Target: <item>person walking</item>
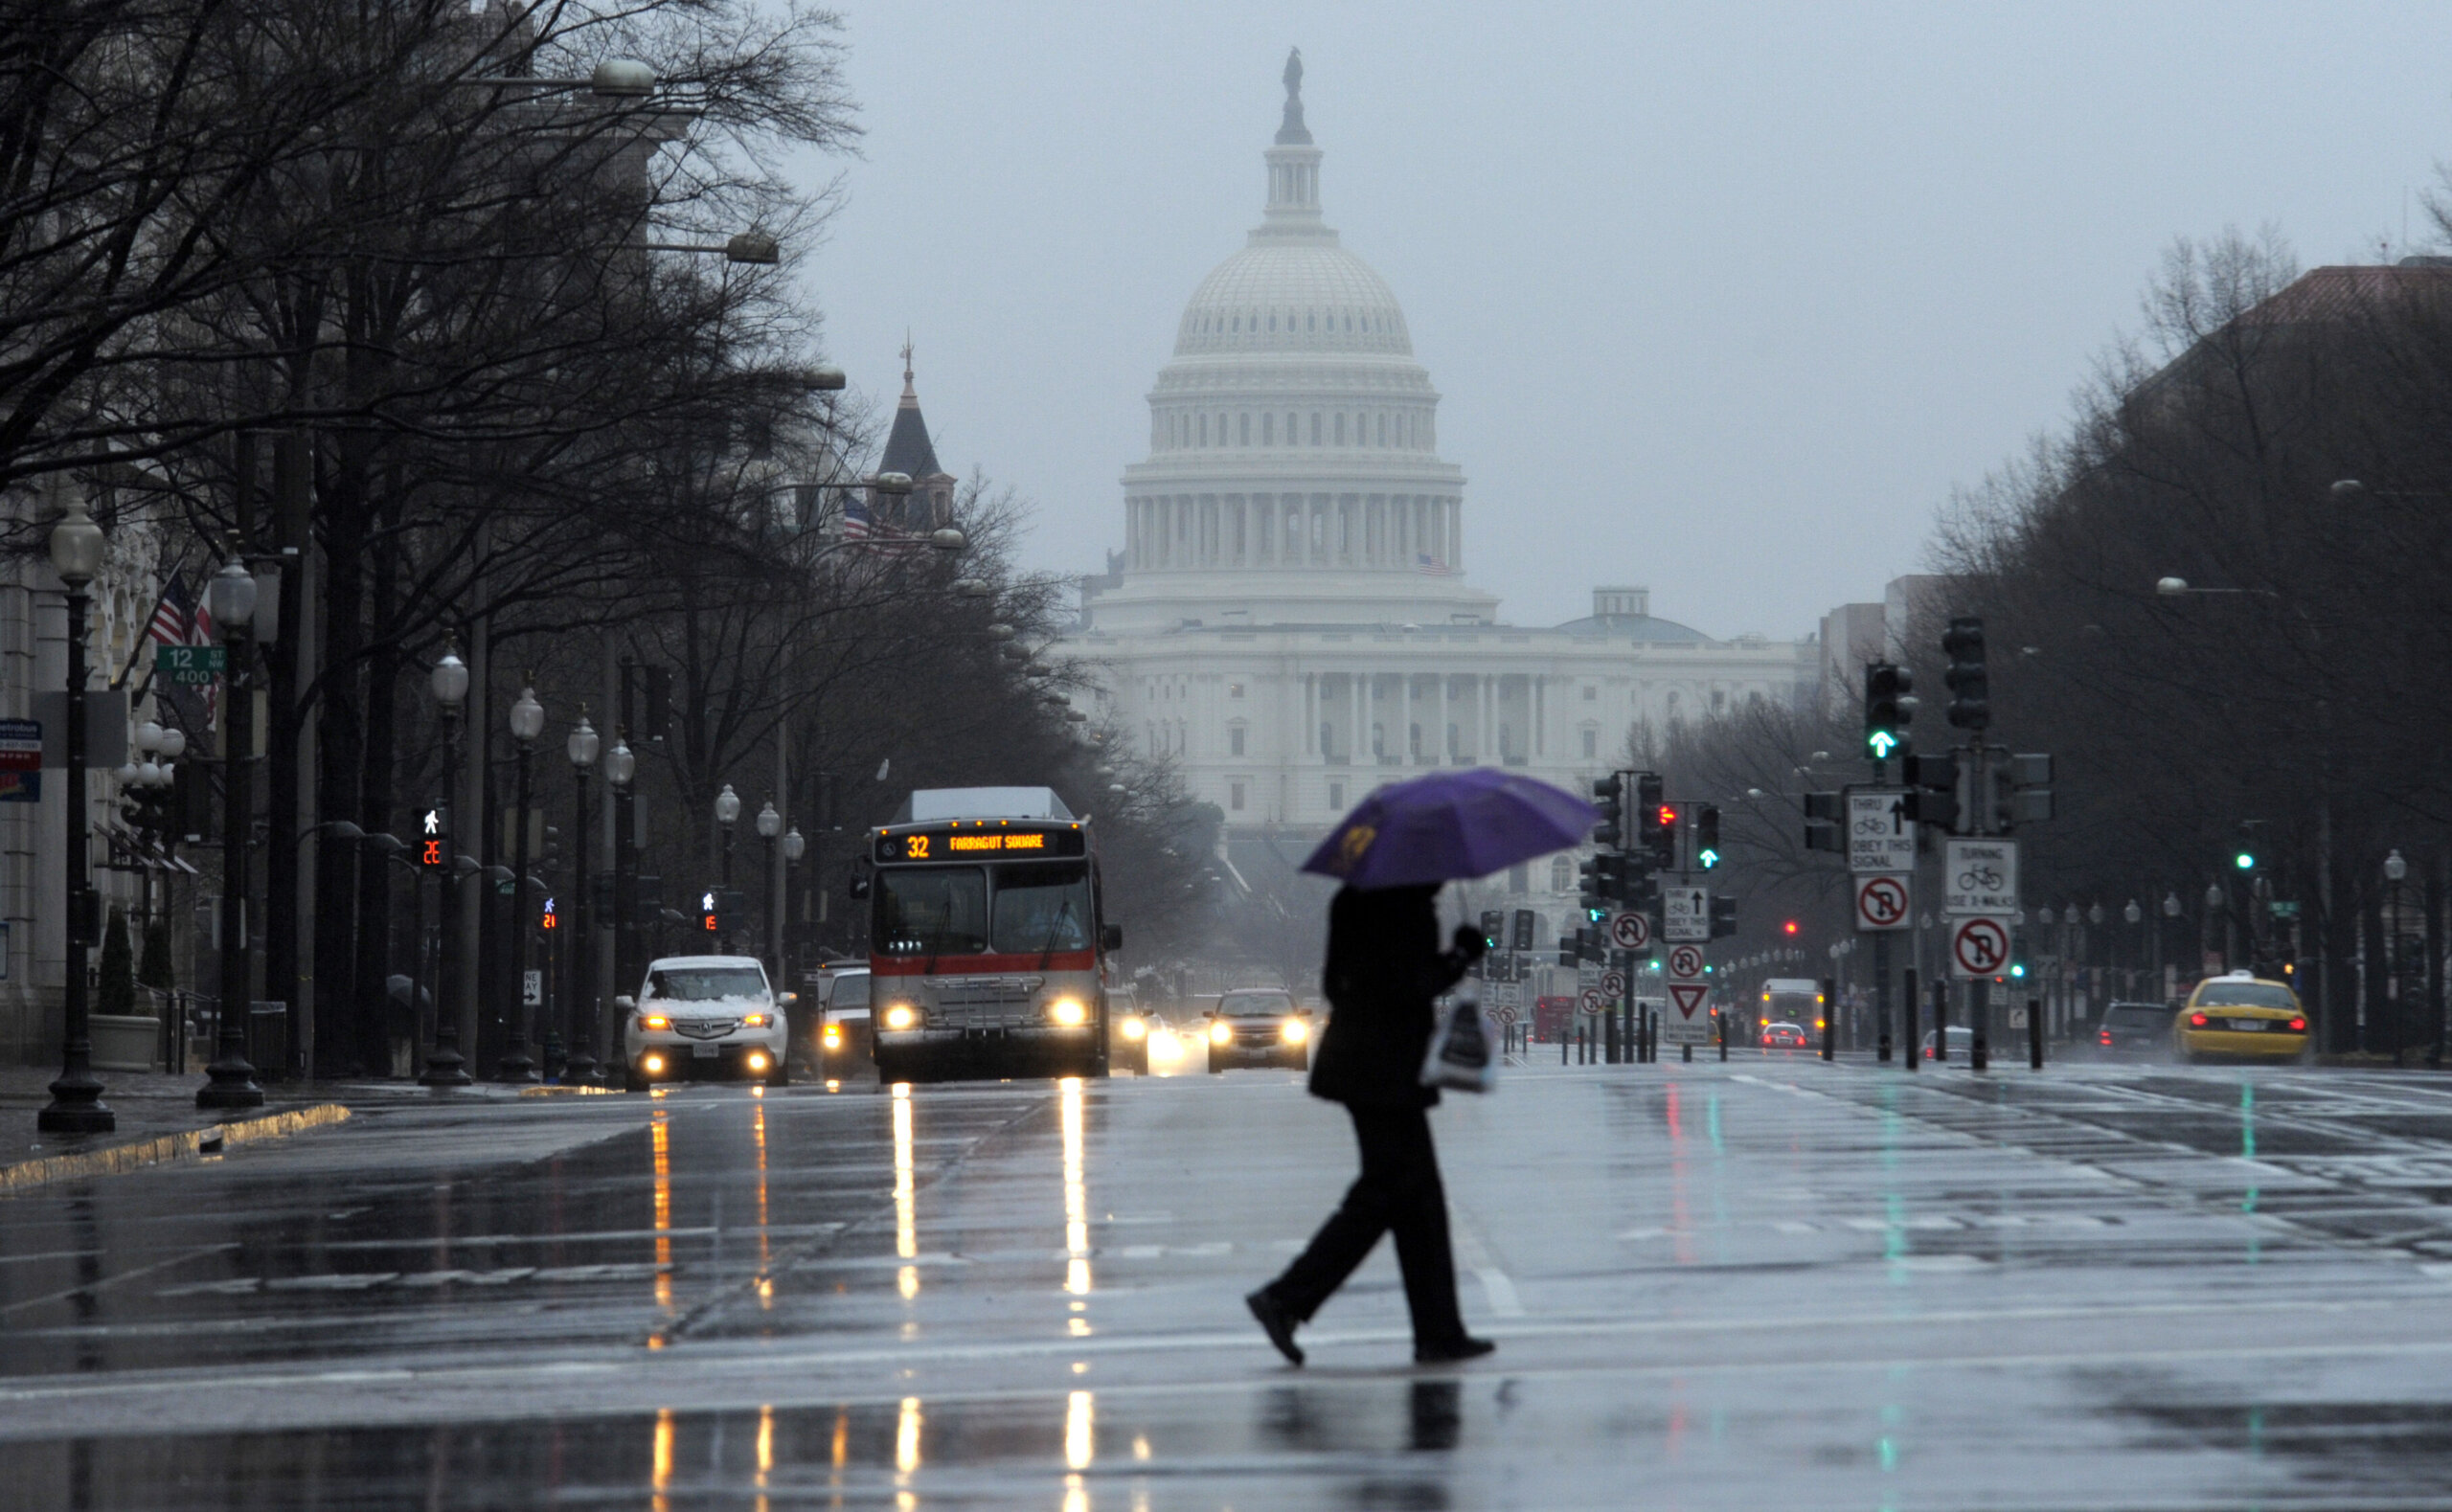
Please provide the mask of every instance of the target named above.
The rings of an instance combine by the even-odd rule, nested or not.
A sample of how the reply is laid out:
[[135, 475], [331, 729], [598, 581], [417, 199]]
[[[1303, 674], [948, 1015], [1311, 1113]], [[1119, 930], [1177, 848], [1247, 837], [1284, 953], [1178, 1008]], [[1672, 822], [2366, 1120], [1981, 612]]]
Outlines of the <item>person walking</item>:
[[1435, 883], [1365, 889], [1348, 884], [1331, 902], [1323, 987], [1332, 1014], [1315, 1051], [1308, 1082], [1310, 1095], [1345, 1105], [1352, 1120], [1360, 1154], [1360, 1175], [1308, 1246], [1277, 1278], [1245, 1298], [1274, 1346], [1296, 1366], [1305, 1359], [1293, 1337], [1367, 1256], [1383, 1233], [1393, 1232], [1411, 1317], [1417, 1364], [1460, 1361], [1489, 1353], [1495, 1344], [1466, 1334], [1459, 1310], [1444, 1196], [1425, 1112], [1440, 1101], [1439, 1090], [1421, 1085], [1420, 1072], [1437, 1022], [1434, 999], [1459, 980], [1486, 949], [1486, 940], [1470, 926], [1459, 926], [1450, 951], [1439, 950]]

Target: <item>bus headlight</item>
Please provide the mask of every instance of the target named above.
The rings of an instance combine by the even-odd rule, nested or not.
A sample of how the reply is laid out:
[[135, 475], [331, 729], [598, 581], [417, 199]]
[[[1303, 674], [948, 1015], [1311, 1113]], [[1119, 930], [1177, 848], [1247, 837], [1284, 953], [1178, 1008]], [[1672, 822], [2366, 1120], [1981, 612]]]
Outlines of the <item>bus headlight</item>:
[[1301, 1045], [1306, 1042], [1308, 1035], [1308, 1027], [1301, 1018], [1290, 1017], [1283, 1022], [1281, 1032], [1282, 1041], [1288, 1045]]
[[893, 1030], [905, 1030], [916, 1027], [920, 1020], [919, 1012], [912, 1004], [899, 1003], [890, 1005], [886, 1010], [884, 1020], [886, 1027]]
[[1086, 1007], [1078, 1000], [1071, 998], [1060, 998], [1049, 1003], [1047, 1012], [1052, 1021], [1059, 1026], [1076, 1027], [1084, 1023], [1087, 1016]]
[[1139, 1041], [1145, 1039], [1148, 1033], [1146, 1022], [1137, 1016], [1126, 1016], [1120, 1024], [1119, 1032], [1123, 1038], [1131, 1041]]
[[1233, 1027], [1224, 1020], [1220, 1019], [1213, 1022], [1209, 1031], [1209, 1037], [1213, 1044], [1222, 1046], [1231, 1044], [1233, 1037]]

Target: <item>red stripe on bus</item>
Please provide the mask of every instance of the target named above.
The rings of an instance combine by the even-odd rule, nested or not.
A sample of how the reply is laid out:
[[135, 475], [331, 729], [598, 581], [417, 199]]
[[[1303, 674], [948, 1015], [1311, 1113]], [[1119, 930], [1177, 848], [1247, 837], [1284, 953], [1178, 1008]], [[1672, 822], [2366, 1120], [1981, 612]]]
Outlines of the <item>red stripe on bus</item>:
[[975, 975], [1094, 970], [1096, 963], [1094, 951], [1086, 950], [1052, 953], [1043, 958], [1036, 953], [959, 955], [936, 956], [932, 974], [929, 957], [873, 957], [870, 965], [873, 976], [882, 977]]

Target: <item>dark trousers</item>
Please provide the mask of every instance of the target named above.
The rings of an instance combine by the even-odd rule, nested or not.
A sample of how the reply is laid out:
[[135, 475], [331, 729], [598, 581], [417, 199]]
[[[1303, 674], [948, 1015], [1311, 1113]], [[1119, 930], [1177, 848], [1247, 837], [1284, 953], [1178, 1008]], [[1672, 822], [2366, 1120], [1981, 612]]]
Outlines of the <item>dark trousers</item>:
[[1393, 1231], [1418, 1347], [1443, 1344], [1463, 1338], [1443, 1193], [1425, 1111], [1350, 1108], [1360, 1150], [1361, 1174], [1305, 1251], [1270, 1287], [1273, 1296], [1298, 1319], [1308, 1320], [1372, 1251], [1383, 1232]]

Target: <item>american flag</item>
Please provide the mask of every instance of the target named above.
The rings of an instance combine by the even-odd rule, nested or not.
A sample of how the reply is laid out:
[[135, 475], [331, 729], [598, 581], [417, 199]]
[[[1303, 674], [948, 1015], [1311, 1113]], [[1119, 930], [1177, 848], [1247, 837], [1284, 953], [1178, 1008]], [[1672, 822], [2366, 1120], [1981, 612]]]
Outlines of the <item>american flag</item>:
[[1417, 555], [1416, 571], [1421, 575], [1439, 576], [1453, 575], [1455, 570], [1437, 557], [1427, 553], [1421, 553]]
[[854, 495], [847, 493], [840, 534], [846, 539], [864, 539], [870, 536], [874, 528], [874, 521], [866, 505]]
[[191, 619], [190, 602], [183, 579], [174, 572], [163, 589], [148, 628], [149, 640], [160, 644], [181, 645], [190, 643]]

